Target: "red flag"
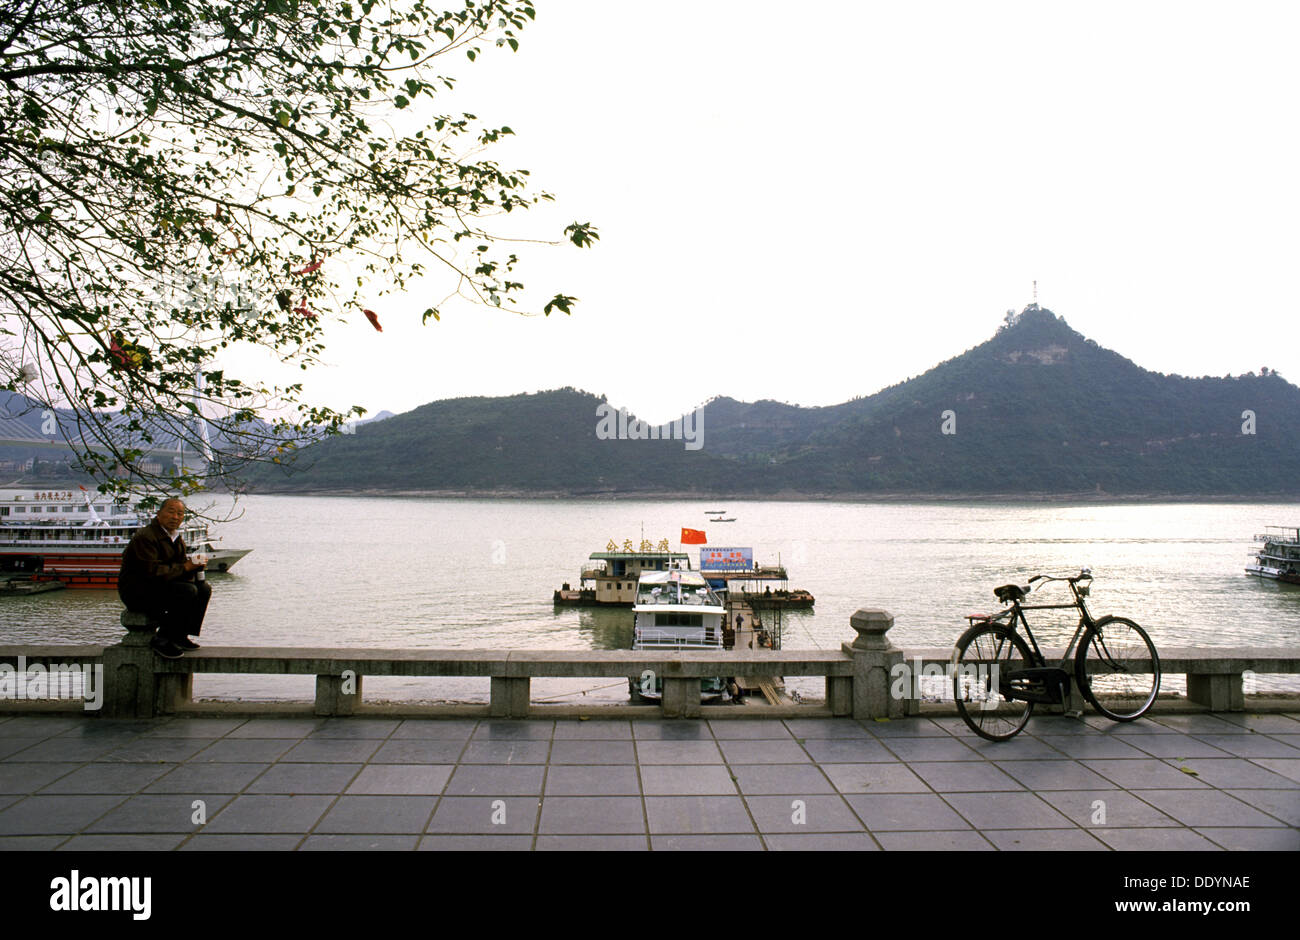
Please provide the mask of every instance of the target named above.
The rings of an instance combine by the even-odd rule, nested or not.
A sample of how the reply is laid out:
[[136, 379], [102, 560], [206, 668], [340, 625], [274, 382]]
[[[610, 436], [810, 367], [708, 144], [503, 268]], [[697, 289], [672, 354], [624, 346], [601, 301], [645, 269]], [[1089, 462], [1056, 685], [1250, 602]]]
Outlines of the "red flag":
[[696, 544], [701, 545], [707, 543], [706, 533], [701, 530], [696, 530], [688, 528], [682, 528], [681, 533], [680, 543], [684, 545], [691, 544]]

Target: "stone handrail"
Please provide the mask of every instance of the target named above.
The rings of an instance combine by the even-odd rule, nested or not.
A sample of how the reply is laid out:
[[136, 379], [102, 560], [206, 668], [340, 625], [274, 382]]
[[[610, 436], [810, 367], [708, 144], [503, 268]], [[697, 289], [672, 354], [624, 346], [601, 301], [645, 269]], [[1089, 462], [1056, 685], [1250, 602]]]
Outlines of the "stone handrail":
[[[525, 717], [530, 711], [530, 685], [532, 677], [640, 678], [648, 671], [663, 682], [662, 712], [665, 717], [695, 717], [701, 714], [698, 679], [721, 675], [740, 677], [825, 677], [826, 689], [825, 714], [863, 718], [898, 718], [921, 711], [914, 683], [898, 681], [902, 675], [944, 674], [952, 648], [899, 650], [885, 637], [894, 620], [886, 611], [862, 609], [850, 619], [858, 637], [838, 650], [628, 651], [429, 650], [337, 648], [205, 647], [176, 660], [161, 659], [148, 646], [152, 625], [141, 615], [123, 614], [123, 622], [131, 632], [116, 646], [0, 646], [0, 710], [4, 710], [3, 669], [20, 665], [96, 664], [104, 666], [104, 715], [142, 718], [184, 709], [191, 703], [194, 674], [316, 675], [316, 715], [355, 714], [365, 676], [474, 676], [491, 678], [489, 715], [505, 718]], [[1169, 648], [1160, 651], [1162, 675], [1186, 674], [1189, 701], [1218, 712], [1243, 709], [1243, 674], [1300, 674], [1300, 650], [1244, 648], [1211, 649]], [[1043, 650], [1049, 663], [1060, 660], [1061, 651]], [[1069, 708], [1083, 705], [1076, 691]]]

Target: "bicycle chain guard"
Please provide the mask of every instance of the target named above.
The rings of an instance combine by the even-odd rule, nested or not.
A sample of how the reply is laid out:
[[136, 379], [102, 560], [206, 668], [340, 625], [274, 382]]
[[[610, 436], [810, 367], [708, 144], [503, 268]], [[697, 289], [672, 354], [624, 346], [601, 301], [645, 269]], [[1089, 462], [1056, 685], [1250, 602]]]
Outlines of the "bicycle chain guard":
[[1002, 672], [999, 677], [999, 692], [1004, 698], [1041, 704], [1062, 704], [1068, 699], [1070, 687], [1070, 676], [1064, 669], [1057, 667], [1033, 667]]

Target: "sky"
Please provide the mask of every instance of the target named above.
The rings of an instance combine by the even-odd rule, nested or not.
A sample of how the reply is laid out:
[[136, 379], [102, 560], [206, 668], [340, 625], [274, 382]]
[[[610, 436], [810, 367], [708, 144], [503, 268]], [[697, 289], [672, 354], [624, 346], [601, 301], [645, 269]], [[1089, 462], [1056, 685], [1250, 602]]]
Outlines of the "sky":
[[597, 247], [523, 245], [520, 276], [541, 303], [558, 291], [580, 298], [571, 316], [523, 317], [466, 303], [443, 306], [443, 322], [420, 326], [420, 312], [452, 289], [440, 277], [378, 304], [383, 333], [361, 321], [330, 327], [326, 367], [306, 376], [308, 394], [328, 405], [400, 412], [437, 399], [577, 386], [653, 421], [665, 421], [718, 395], [822, 406], [869, 394], [915, 375], [990, 338], [1006, 313], [1037, 299], [1084, 335], [1154, 371], [1199, 376], [1274, 369], [1300, 383], [1300, 321], [1296, 278], [1300, 253], [1300, 59], [1294, 52], [1300, 9], [1294, 2], [824, 2], [809, 6], [763, 0], [626, 3], [537, 0], [538, 19], [520, 35], [521, 47], [443, 66], [458, 78], [457, 92], [429, 110], [467, 110], [516, 134], [489, 154], [503, 165], [524, 168], [557, 202], [501, 228], [520, 237], [557, 239], [568, 221], [591, 221], [601, 233]]

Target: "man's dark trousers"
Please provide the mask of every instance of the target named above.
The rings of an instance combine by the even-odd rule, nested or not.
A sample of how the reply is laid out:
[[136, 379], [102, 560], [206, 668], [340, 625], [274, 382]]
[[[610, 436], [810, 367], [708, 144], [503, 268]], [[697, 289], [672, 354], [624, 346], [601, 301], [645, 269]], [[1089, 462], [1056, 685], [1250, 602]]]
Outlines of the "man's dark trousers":
[[158, 634], [162, 638], [176, 642], [188, 636], [200, 635], [201, 626], [211, 595], [211, 586], [205, 581], [173, 581], [158, 585], [146, 596], [132, 596], [124, 599], [128, 609], [150, 615], [162, 621]]

